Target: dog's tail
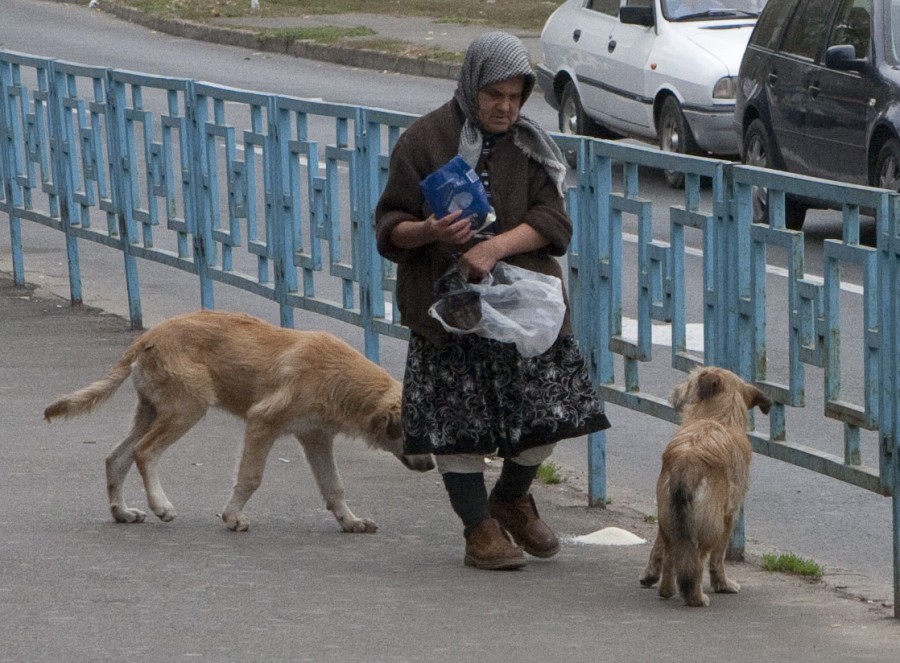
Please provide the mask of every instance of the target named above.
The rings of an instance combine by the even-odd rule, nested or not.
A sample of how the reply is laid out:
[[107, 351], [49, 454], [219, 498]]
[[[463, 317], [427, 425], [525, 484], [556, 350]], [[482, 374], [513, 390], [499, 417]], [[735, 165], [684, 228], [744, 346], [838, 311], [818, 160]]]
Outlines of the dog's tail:
[[698, 524], [696, 520], [699, 516], [698, 510], [701, 505], [697, 504], [695, 490], [684, 482], [672, 486], [670, 495], [672, 519], [672, 539], [670, 543], [670, 553], [672, 557], [680, 595], [687, 601], [702, 580], [703, 568], [698, 549]]
[[77, 391], [62, 396], [44, 410], [44, 417], [48, 422], [57, 417], [62, 417], [66, 418], [90, 412], [110, 398], [117, 389], [128, 377], [131, 373], [133, 364], [138, 352], [138, 342], [129, 347], [117, 363], [99, 380]]

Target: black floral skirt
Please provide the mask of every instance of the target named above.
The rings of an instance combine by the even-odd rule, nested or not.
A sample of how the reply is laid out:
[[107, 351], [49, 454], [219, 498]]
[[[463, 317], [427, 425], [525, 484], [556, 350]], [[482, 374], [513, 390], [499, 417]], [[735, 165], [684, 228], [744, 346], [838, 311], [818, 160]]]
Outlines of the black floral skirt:
[[468, 453], [514, 457], [526, 449], [609, 428], [602, 404], [594, 393], [583, 358], [572, 336], [560, 338], [548, 351], [535, 358], [523, 358], [512, 345], [472, 335], [453, 336], [447, 344], [439, 348], [414, 332], [410, 339], [404, 382], [402, 414], [405, 454], [457, 454]]

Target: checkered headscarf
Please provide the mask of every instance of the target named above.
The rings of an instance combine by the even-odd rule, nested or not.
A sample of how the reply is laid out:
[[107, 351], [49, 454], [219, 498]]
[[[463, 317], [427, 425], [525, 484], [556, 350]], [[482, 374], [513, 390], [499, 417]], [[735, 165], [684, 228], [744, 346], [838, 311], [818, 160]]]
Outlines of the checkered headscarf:
[[[482, 132], [477, 121], [477, 92], [485, 86], [519, 76], [524, 76], [522, 103], [530, 96], [535, 84], [535, 78], [527, 49], [518, 38], [508, 33], [496, 31], [482, 34], [473, 41], [467, 50], [458, 81], [455, 97], [466, 118], [460, 137], [459, 154], [474, 169], [480, 155], [482, 146]], [[536, 123], [520, 113], [512, 128], [516, 145], [543, 166], [562, 194], [566, 170], [559, 148], [544, 130]]]

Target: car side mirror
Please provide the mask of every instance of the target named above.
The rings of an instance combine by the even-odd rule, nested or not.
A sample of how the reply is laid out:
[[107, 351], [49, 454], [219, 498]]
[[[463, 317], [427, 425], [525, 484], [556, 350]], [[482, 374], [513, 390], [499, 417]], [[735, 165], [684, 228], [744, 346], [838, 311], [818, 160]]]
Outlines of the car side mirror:
[[652, 27], [654, 24], [653, 6], [636, 6], [623, 6], [619, 8], [619, 18], [622, 24], [633, 24], [648, 27]]
[[838, 45], [829, 47], [826, 51], [825, 56], [825, 64], [827, 68], [842, 71], [855, 71], [860, 72], [865, 70], [868, 65], [866, 60], [857, 58], [856, 53], [856, 48], [852, 45], [847, 44], [845, 45]]

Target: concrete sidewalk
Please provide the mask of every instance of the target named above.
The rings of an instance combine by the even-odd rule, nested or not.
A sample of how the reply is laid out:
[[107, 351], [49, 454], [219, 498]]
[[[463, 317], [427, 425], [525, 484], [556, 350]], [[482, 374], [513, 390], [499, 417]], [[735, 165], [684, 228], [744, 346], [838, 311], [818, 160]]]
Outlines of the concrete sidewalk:
[[[347, 440], [337, 452], [351, 508], [380, 524], [373, 535], [344, 535], [322, 504], [298, 444], [279, 440], [269, 459], [266, 480], [245, 511], [252, 522], [249, 533], [230, 533], [216, 516], [229, 493], [242, 428], [236, 420], [214, 412], [165, 456], [160, 469], [165, 488], [181, 514], [172, 523], [114, 524], [107, 513], [103, 462], [108, 451], [126, 435], [134, 400], [130, 384], [93, 415], [49, 425], [41, 420], [43, 408], [59, 395], [99, 378], [135, 336], [123, 319], [28, 288], [15, 288], [8, 274], [0, 273], [0, 448], [2, 452], [0, 542], [4, 570], [0, 584], [0, 661], [180, 661], [191, 658], [220, 662], [273, 661], [568, 661], [793, 661], [888, 661], [900, 656], [900, 628], [887, 607], [843, 596], [825, 585], [761, 571], [753, 564], [730, 564], [729, 571], [744, 588], [738, 595], [712, 595], [709, 609], [689, 609], [678, 598], [663, 602], [636, 582], [650, 545], [589, 545], [572, 540], [613, 526], [649, 539], [654, 528], [623, 505], [589, 510], [585, 495], [568, 485], [535, 488], [542, 515], [565, 540], [559, 555], [551, 560], [533, 560], [518, 572], [479, 572], [462, 565], [463, 540], [437, 474], [411, 474], [392, 458]], [[143, 509], [143, 492], [134, 472], [127, 484], [127, 498]]]

